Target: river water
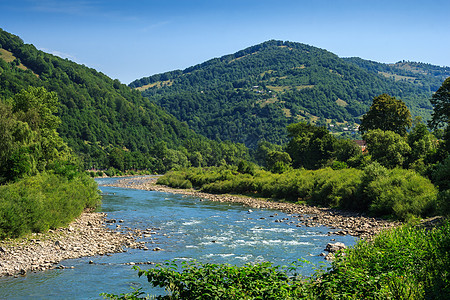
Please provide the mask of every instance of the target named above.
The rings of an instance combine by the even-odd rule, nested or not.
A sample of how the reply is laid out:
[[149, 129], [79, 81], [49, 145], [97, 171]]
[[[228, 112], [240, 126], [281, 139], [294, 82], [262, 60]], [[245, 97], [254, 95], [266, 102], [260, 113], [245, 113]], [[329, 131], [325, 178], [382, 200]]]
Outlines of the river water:
[[[180, 261], [196, 259], [201, 262], [216, 263], [227, 263], [239, 265], [264, 261], [270, 261], [278, 265], [287, 265], [302, 257], [312, 263], [306, 264], [299, 271], [305, 275], [313, 274], [315, 268], [328, 266], [323, 257], [318, 256], [332, 239], [351, 245], [355, 243], [355, 238], [348, 236], [327, 236], [328, 227], [297, 227], [298, 222], [295, 217], [279, 211], [264, 209], [250, 209], [240, 204], [213, 202], [189, 196], [150, 191], [146, 191], [102, 186], [118, 180], [114, 178], [97, 179], [104, 196], [101, 210], [107, 213], [109, 219], [123, 220], [122, 228], [153, 229], [156, 234], [141, 239], [150, 250], [159, 246], [164, 251], [147, 251], [136, 249], [128, 249], [124, 253], [67, 260], [60, 264], [75, 268], [31, 273], [19, 278], [0, 278], [0, 299], [103, 299], [99, 294], [103, 292], [119, 294], [132, 291], [131, 287], [142, 287], [145, 292], [153, 296], [164, 291], [152, 288], [145, 278], [139, 278], [129, 263], [149, 262], [158, 263], [175, 259]], [[153, 265], [140, 265], [143, 270]], [[88, 264], [91, 259], [95, 264]]]

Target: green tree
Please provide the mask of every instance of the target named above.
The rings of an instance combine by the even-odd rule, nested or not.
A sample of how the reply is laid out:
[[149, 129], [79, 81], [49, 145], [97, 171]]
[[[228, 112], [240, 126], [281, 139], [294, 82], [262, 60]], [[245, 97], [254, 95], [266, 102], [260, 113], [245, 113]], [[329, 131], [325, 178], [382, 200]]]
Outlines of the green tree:
[[67, 161], [74, 162], [74, 158], [71, 154], [71, 152], [67, 145], [57, 133], [56, 129], [60, 123], [60, 118], [54, 115], [57, 110], [58, 102], [56, 94], [45, 90], [44, 88], [36, 88], [30, 87], [21, 91], [7, 101], [11, 104], [0, 103], [0, 136], [1, 140], [0, 151], [0, 182], [12, 180], [28, 175], [35, 175], [37, 172], [45, 170], [50, 165], [57, 161]]
[[382, 95], [375, 97], [369, 110], [362, 118], [359, 130], [363, 133], [375, 129], [380, 129], [384, 131], [391, 131], [404, 136], [412, 123], [411, 115], [409, 110], [404, 102], [386, 94], [382, 94]]
[[59, 103], [57, 95], [55, 92], [48, 92], [44, 87], [33, 87], [31, 86], [21, 91], [12, 98], [13, 112], [16, 113], [21, 120], [28, 123], [33, 130], [45, 129], [56, 130], [61, 122], [60, 118], [55, 115], [58, 111]]
[[367, 131], [363, 136], [366, 141], [368, 151], [372, 158], [374, 160], [378, 162], [382, 165], [388, 168], [393, 168], [399, 166], [403, 166], [411, 152], [411, 148], [406, 141], [406, 138], [392, 131], [384, 131], [380, 129], [378, 129]]
[[118, 148], [113, 148], [109, 154], [109, 165], [121, 171], [125, 171], [125, 167], [124, 152], [123, 150]]
[[409, 161], [410, 167], [413, 166], [418, 171], [423, 171], [417, 168], [425, 168], [425, 160], [430, 157], [436, 152], [437, 144], [437, 139], [429, 131], [426, 126], [422, 121], [421, 117], [416, 117], [412, 128], [407, 137], [407, 141], [412, 150], [410, 156]]
[[444, 81], [442, 85], [433, 95], [430, 101], [433, 104], [434, 108], [432, 115], [432, 119], [429, 122], [430, 127], [436, 128], [442, 125], [448, 125], [450, 118], [450, 77]]
[[320, 127], [305, 123], [306, 122], [299, 122], [301, 123], [292, 124], [287, 127], [288, 132], [291, 139], [285, 149], [292, 159], [293, 167], [297, 168], [302, 167], [309, 169], [317, 169], [324, 165], [333, 156], [335, 139], [328, 131], [325, 127]]
[[285, 152], [279, 151], [273, 150], [275, 151], [270, 151], [267, 155], [267, 159], [266, 163], [267, 167], [268, 170], [274, 173], [282, 173], [287, 170], [288, 170], [291, 164], [292, 160], [289, 154]]
[[31, 129], [27, 123], [17, 120], [16, 115], [12, 113], [12, 106], [0, 102], [0, 183], [36, 173], [36, 160], [33, 158], [31, 150], [35, 148], [36, 144], [36, 134]]

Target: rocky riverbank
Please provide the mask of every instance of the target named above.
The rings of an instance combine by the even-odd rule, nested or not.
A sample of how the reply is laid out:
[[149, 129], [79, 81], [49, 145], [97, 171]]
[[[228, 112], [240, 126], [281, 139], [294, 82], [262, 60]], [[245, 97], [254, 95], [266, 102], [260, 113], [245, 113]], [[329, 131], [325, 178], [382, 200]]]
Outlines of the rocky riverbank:
[[144, 190], [174, 193], [193, 196], [212, 201], [241, 203], [251, 208], [262, 209], [273, 209], [283, 211], [292, 215], [290, 218], [277, 219], [274, 214], [274, 222], [286, 222], [295, 223], [299, 227], [304, 226], [309, 227], [322, 225], [331, 228], [329, 235], [350, 235], [365, 238], [373, 236], [384, 230], [400, 225], [400, 222], [392, 222], [377, 218], [371, 218], [359, 213], [346, 212], [341, 210], [296, 204], [292, 203], [277, 202], [265, 199], [254, 198], [237, 195], [218, 195], [199, 192], [192, 189], [188, 190], [170, 188], [166, 186], [156, 185], [156, 179], [147, 177], [133, 177], [119, 180], [109, 186], [112, 186]]
[[66, 228], [61, 228], [44, 233], [34, 233], [22, 238], [16, 239], [9, 239], [0, 241], [0, 276], [15, 276], [24, 275], [29, 272], [58, 268], [62, 269], [72, 267], [59, 264], [62, 260], [88, 256], [103, 255], [125, 251], [124, 247], [139, 248], [143, 247], [140, 242], [135, 241], [135, 233], [131, 231], [127, 232], [121, 232], [107, 228], [106, 225], [110, 221], [106, 219], [106, 213], [93, 213], [85, 212]]

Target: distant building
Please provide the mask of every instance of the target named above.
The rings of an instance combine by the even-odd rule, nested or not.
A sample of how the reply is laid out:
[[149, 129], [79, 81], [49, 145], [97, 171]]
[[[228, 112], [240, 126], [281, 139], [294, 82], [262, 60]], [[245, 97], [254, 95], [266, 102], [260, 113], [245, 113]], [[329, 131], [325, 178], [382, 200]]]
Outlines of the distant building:
[[355, 143], [360, 147], [362, 152], [365, 152], [366, 150], [367, 144], [366, 146], [366, 141], [362, 140], [354, 140]]

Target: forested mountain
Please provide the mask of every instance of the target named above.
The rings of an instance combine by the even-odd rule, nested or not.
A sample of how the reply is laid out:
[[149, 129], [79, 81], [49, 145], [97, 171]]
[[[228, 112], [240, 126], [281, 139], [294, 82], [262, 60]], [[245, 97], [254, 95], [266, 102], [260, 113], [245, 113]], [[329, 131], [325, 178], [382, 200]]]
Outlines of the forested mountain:
[[0, 101], [7, 101], [11, 97], [29, 86], [43, 87], [50, 91], [56, 92], [60, 103], [58, 115], [63, 122], [58, 129], [60, 135], [77, 154], [81, 157], [86, 168], [102, 168], [113, 166], [120, 169], [133, 168], [148, 168], [154, 171], [162, 172], [176, 165], [213, 165], [240, 159], [249, 154], [244, 146], [230, 143], [222, 143], [209, 140], [193, 132], [187, 125], [166, 112], [157, 105], [142, 97], [139, 91], [133, 90], [127, 86], [95, 70], [38, 50], [32, 45], [26, 44], [18, 37], [0, 29]]
[[421, 116], [425, 119], [429, 118], [432, 107], [429, 100], [433, 91], [437, 90], [445, 77], [450, 76], [450, 69], [415, 63], [398, 63], [394, 65], [386, 65], [355, 58], [343, 59], [332, 53], [325, 50], [299, 43], [276, 41], [272, 40], [223, 57], [213, 59], [190, 68], [155, 75], [134, 81], [129, 85], [139, 90], [154, 103], [158, 104], [181, 120], [187, 122], [192, 129], [210, 138], [241, 142], [253, 148], [261, 138], [273, 143], [281, 143], [286, 141], [286, 128], [288, 124], [304, 120], [321, 125], [329, 125], [334, 131], [351, 131], [359, 121], [360, 116], [367, 111], [374, 97], [385, 93], [403, 100], [408, 106], [414, 116]]

